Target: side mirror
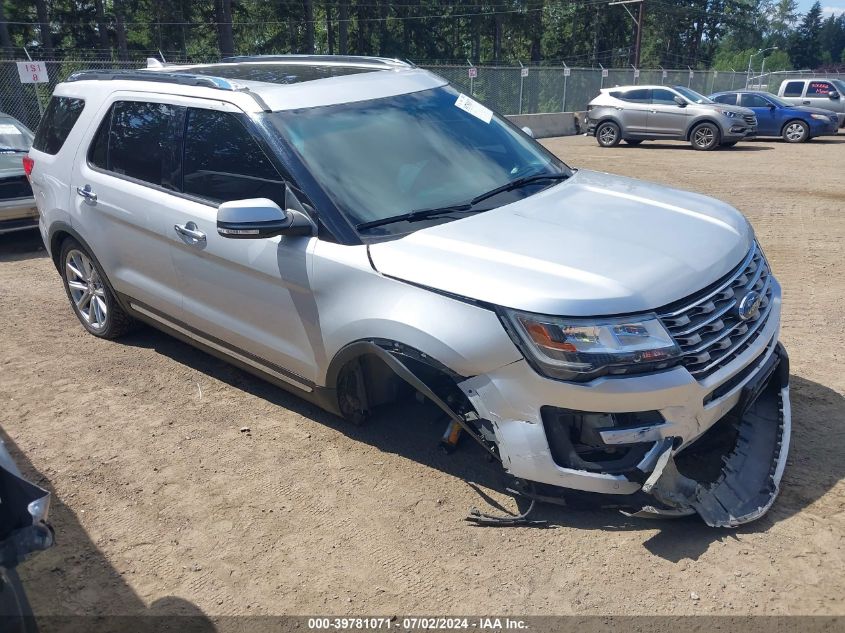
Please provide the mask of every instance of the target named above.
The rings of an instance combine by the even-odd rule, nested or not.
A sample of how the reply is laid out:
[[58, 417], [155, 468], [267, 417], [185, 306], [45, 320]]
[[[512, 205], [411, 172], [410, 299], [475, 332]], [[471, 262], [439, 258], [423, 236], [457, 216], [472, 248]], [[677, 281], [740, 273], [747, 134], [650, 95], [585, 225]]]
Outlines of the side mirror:
[[300, 211], [292, 209], [282, 210], [274, 201], [264, 198], [255, 198], [225, 202], [219, 205], [217, 216], [217, 230], [221, 236], [232, 239], [263, 239], [279, 235], [294, 236], [311, 236], [316, 234], [316, 226], [308, 216]]
[[768, 106], [770, 110], [774, 110], [778, 107], [774, 104], [770, 103], [769, 104]]
[[833, 100], [839, 99], [840, 95], [838, 91], [833, 90], [828, 93], [829, 98]]
[[529, 127], [525, 126], [520, 129], [525, 133], [525, 134], [532, 138], [534, 138], [533, 130]]
[[678, 106], [681, 107], [686, 107], [687, 103], [685, 99], [679, 95], [675, 95], [673, 99]]

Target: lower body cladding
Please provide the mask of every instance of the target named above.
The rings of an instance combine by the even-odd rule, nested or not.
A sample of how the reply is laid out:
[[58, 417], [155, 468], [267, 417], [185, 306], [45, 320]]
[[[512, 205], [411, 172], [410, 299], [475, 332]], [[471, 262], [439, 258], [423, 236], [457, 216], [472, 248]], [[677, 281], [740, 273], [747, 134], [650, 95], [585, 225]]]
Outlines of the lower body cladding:
[[522, 360], [492, 373], [468, 379], [459, 385], [481, 417], [491, 423], [504, 468], [516, 478], [549, 486], [613, 495], [614, 504], [637, 516], [678, 516], [698, 513], [709, 526], [732, 527], [760, 518], [772, 505], [777, 495], [789, 448], [790, 428], [789, 374], [787, 353], [777, 341], [776, 319], [771, 319], [772, 330], [759, 337], [761, 342], [703, 381], [697, 381], [682, 367], [648, 375], [606, 378], [583, 384], [561, 383], [541, 377]]

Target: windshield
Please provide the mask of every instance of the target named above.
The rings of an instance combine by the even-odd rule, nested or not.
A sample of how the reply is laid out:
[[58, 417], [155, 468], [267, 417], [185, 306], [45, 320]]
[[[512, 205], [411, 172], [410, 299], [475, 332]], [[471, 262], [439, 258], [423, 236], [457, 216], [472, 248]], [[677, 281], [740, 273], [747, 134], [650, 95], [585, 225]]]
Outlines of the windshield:
[[845, 97], [845, 81], [840, 80], [835, 78], [832, 82], [842, 97]]
[[[413, 93], [361, 102], [277, 112], [265, 116], [297, 152], [313, 176], [355, 226], [365, 225], [415, 211], [467, 204], [476, 197], [515, 180], [539, 174], [570, 174], [569, 169], [540, 145], [476, 102], [447, 86]], [[555, 180], [544, 180], [485, 198], [484, 210], [524, 197], [553, 184]], [[406, 224], [395, 228], [385, 226], [369, 229], [369, 234], [411, 229]], [[428, 222], [447, 221], [461, 215], [431, 217]]]
[[13, 119], [9, 118], [0, 118], [0, 152], [28, 152], [32, 143], [33, 136], [30, 131]]
[[714, 103], [712, 100], [689, 88], [681, 86], [675, 86], [674, 89], [688, 99], [694, 103], [701, 104], [710, 104]]

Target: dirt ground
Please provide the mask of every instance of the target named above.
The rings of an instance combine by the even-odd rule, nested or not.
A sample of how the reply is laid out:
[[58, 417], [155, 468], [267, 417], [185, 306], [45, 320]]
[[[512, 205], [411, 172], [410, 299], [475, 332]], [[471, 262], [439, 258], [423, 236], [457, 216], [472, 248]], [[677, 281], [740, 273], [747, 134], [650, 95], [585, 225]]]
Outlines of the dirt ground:
[[496, 471], [467, 441], [456, 455], [444, 456], [436, 446], [442, 427], [409, 411], [393, 410], [364, 428], [354, 428], [279, 390], [151, 329], [118, 342], [104, 342], [84, 333], [70, 309], [57, 274], [35, 234], [0, 237], [0, 425], [26, 475], [55, 492], [52, 518], [59, 545], [25, 563], [20, 570], [36, 614], [129, 614], [169, 605], [210, 614], [696, 614], [845, 614], [845, 316], [845, 136], [794, 146], [762, 141], [744, 143], [731, 150], [702, 153], [671, 143], [601, 149], [587, 137], [552, 139], [545, 143], [571, 165], [643, 178], [723, 198], [748, 215], [785, 291], [782, 337], [792, 358], [794, 441], [779, 500], [766, 518], [733, 532], [708, 528], [695, 518], [673, 521], [631, 520], [612, 510], [542, 508], [553, 528], [476, 528], [462, 521], [472, 506], [487, 507], [484, 495], [513, 508]]

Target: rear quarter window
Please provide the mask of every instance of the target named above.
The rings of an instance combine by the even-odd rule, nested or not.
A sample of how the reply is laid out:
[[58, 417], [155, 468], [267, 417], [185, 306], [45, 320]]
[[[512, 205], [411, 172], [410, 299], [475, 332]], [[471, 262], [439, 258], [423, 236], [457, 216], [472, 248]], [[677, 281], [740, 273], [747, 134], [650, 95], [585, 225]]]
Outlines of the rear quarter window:
[[54, 96], [50, 101], [39, 125], [32, 144], [34, 149], [53, 155], [59, 152], [82, 112], [85, 104], [84, 100], [78, 98]]

